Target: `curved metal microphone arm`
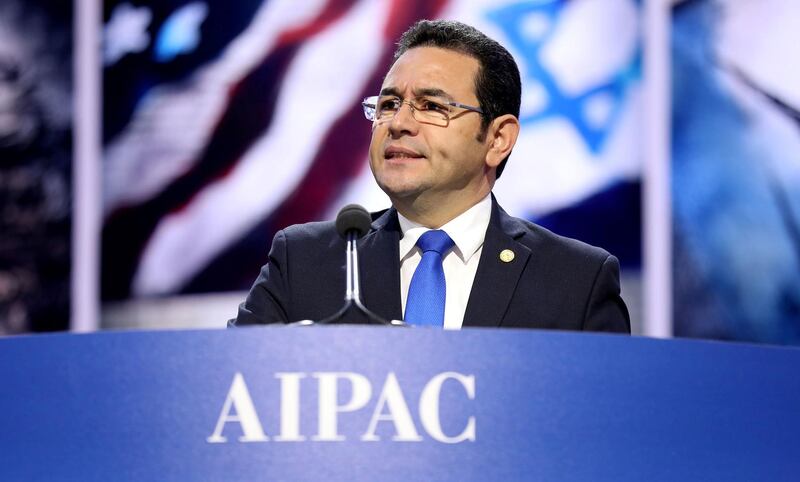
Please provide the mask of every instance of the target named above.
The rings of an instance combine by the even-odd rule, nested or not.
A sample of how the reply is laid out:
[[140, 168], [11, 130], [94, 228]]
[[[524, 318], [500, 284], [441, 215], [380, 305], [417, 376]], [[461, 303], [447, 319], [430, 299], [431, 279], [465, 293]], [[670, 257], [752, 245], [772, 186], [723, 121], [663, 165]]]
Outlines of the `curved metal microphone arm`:
[[347, 235], [347, 244], [346, 251], [347, 259], [346, 267], [347, 273], [345, 299], [345, 305], [332, 316], [312, 324], [342, 324], [365, 320], [367, 324], [374, 324], [394, 326], [407, 326], [404, 322], [396, 320], [388, 321], [366, 308], [361, 301], [357, 244], [358, 234], [356, 230], [348, 230]]
[[344, 302], [344, 306], [333, 315], [317, 322], [305, 320], [289, 324], [296, 326], [307, 326], [321, 324], [333, 324], [360, 323], [399, 326], [408, 326], [404, 322], [396, 320], [388, 321], [366, 308], [361, 301], [357, 244], [357, 240], [369, 232], [371, 225], [371, 217], [365, 208], [356, 204], [349, 204], [341, 209], [336, 219], [335, 226], [338, 233], [346, 242], [346, 286]]
[[347, 279], [347, 287], [345, 297], [345, 301], [353, 300], [360, 304], [360, 292], [359, 271], [357, 247], [357, 233], [353, 230], [349, 230], [347, 237], [346, 259]]

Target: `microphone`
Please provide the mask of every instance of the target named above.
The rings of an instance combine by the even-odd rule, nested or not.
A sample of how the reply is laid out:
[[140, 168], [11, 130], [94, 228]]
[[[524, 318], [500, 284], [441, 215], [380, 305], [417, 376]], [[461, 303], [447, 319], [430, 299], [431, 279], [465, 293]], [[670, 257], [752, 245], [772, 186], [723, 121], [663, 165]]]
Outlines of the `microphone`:
[[407, 326], [404, 322], [397, 320], [388, 321], [367, 309], [363, 304], [360, 298], [359, 270], [358, 263], [357, 241], [369, 232], [372, 220], [370, 215], [365, 208], [357, 204], [350, 204], [345, 206], [339, 211], [335, 223], [336, 229], [339, 234], [346, 242], [346, 286], [344, 306], [333, 315], [316, 323], [305, 321], [297, 323], [302, 325], [323, 324], [336, 324], [353, 323], [364, 320], [369, 324], [391, 325], [398, 326]]
[[360, 239], [369, 231], [371, 224], [371, 217], [365, 208], [357, 204], [350, 204], [343, 207], [338, 214], [335, 223], [336, 229], [340, 236], [346, 240], [348, 239], [348, 234], [351, 230], [355, 231], [356, 239]]

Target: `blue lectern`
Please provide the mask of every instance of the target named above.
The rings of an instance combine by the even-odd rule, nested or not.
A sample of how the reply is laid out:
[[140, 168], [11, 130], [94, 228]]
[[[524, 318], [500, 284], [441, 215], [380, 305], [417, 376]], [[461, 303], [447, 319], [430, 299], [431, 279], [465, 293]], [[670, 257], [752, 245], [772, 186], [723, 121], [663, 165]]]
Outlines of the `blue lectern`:
[[609, 335], [478, 329], [449, 332], [425, 329], [340, 326], [241, 328], [232, 330], [172, 332], [111, 332], [86, 335], [44, 335], [0, 339], [0, 480], [19, 481], [424, 480], [572, 480], [577, 481], [800, 480], [800, 349], [689, 341], [665, 341]]

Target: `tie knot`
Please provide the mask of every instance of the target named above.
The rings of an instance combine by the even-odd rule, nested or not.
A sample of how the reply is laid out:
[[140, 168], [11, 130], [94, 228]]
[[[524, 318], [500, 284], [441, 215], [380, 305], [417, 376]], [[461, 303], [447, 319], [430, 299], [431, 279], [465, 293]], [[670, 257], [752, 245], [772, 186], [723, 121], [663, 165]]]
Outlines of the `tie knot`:
[[435, 251], [441, 255], [453, 247], [454, 243], [447, 233], [441, 230], [431, 230], [424, 233], [418, 240], [416, 244], [423, 252]]

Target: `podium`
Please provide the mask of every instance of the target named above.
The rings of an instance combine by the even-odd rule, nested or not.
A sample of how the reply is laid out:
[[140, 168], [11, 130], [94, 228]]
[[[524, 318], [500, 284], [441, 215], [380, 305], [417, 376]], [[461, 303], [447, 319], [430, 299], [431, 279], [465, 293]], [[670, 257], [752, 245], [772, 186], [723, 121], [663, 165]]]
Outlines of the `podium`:
[[469, 329], [456, 332], [420, 328], [336, 327], [262, 327], [180, 332], [108, 332], [85, 335], [57, 334], [0, 339], [0, 480], [174, 481], [267, 480], [664, 480], [800, 480], [800, 350], [715, 342], [659, 340], [610, 335], [514, 330]]

